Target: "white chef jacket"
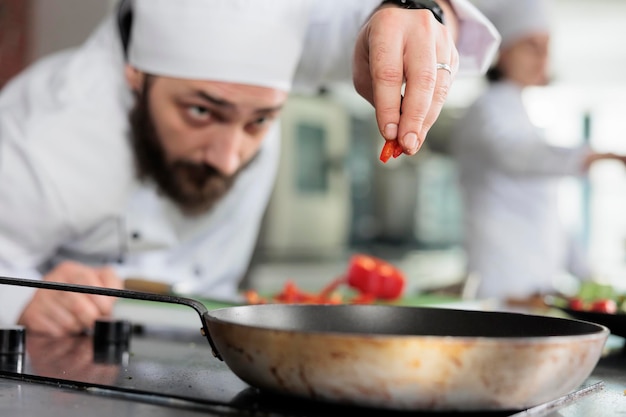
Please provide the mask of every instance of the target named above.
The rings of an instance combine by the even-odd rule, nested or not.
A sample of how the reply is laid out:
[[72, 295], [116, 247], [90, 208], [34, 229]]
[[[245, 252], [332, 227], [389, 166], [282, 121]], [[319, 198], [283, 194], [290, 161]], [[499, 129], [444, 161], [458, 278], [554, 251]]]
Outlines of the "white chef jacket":
[[565, 175], [579, 175], [583, 173], [583, 161], [589, 150], [586, 146], [567, 148], [549, 145], [539, 131], [530, 121], [522, 100], [522, 88], [510, 82], [493, 83], [469, 108], [453, 129], [451, 140], [452, 153], [458, 163], [458, 174], [463, 198], [464, 234], [469, 271], [481, 278], [478, 297], [525, 297], [537, 292], [554, 291], [554, 281], [567, 272], [586, 278], [590, 269], [583, 258], [570, 259], [574, 245], [564, 229], [557, 205], [557, 181]]
[[[62, 260], [74, 260], [87, 265], [112, 265], [122, 277], [136, 276], [171, 283], [184, 282], [188, 289], [200, 294], [222, 297], [232, 296], [250, 261], [263, 213], [270, 196], [279, 158], [279, 126], [275, 126], [264, 141], [260, 155], [240, 177], [229, 194], [207, 214], [198, 218], [187, 218], [169, 201], [161, 197], [151, 185], [137, 182], [134, 173], [134, 162], [128, 140], [129, 131], [128, 114], [134, 100], [125, 82], [123, 53], [113, 16], [105, 20], [81, 47], [55, 54], [38, 62], [11, 81], [0, 94], [0, 274], [37, 279]], [[359, 29], [381, 0], [317, 0], [314, 4], [303, 55], [295, 77], [294, 91], [312, 90], [317, 86], [340, 80], [351, 80], [351, 51]], [[499, 35], [480, 13], [464, 0], [454, 0], [453, 4], [461, 20], [459, 49], [462, 71], [472, 73], [483, 71], [492, 59], [499, 42]], [[35, 290], [5, 286], [0, 289], [0, 322], [14, 323]]]

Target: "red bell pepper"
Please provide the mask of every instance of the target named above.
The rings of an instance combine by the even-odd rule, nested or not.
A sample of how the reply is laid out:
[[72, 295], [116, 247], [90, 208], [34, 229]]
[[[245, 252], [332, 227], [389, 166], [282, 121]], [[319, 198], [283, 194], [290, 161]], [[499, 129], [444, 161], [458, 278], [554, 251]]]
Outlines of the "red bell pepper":
[[381, 152], [380, 157], [379, 159], [384, 163], [385, 163], [393, 156], [396, 142], [395, 140], [386, 140]]
[[385, 164], [391, 157], [396, 158], [401, 155], [404, 151], [402, 147], [397, 140], [386, 140], [381, 152], [379, 159]]
[[368, 294], [380, 299], [391, 300], [399, 298], [404, 290], [406, 279], [402, 271], [397, 268], [390, 263], [375, 257], [362, 254], [356, 254], [351, 258], [347, 274], [347, 281], [348, 285], [364, 294]]
[[404, 151], [402, 147], [398, 142], [396, 139], [396, 144], [394, 147], [393, 158], [397, 158], [398, 157], [404, 153]]

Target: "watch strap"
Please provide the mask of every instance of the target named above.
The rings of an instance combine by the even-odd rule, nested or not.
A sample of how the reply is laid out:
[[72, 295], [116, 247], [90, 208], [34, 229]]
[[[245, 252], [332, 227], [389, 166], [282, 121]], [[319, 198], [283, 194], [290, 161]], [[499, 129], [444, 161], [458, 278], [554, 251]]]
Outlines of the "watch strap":
[[426, 9], [431, 11], [436, 19], [441, 23], [444, 24], [444, 14], [443, 10], [436, 1], [432, 0], [385, 0], [380, 4], [392, 4], [402, 8], [409, 9]]

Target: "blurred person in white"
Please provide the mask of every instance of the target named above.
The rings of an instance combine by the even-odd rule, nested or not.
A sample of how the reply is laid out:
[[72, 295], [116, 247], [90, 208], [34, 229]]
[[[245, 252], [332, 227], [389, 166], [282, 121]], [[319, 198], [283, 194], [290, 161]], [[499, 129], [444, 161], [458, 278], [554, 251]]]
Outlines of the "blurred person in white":
[[[312, 92], [336, 82], [352, 82], [359, 93], [374, 106], [383, 138], [399, 141], [408, 156], [416, 153], [443, 106], [448, 89], [457, 73], [485, 72], [497, 49], [499, 36], [491, 24], [466, 0], [407, 1], [353, 0], [136, 0], [122, 2], [82, 46], [46, 57], [12, 80], [0, 94], [0, 275], [119, 288], [126, 277], [140, 277], [171, 284], [184, 282], [192, 292], [215, 297], [233, 297], [248, 266], [275, 177], [279, 155], [279, 113], [291, 91]], [[80, 332], [113, 311], [114, 299], [63, 292], [4, 287], [0, 290], [0, 319], [5, 323], [20, 323], [32, 331], [56, 335]], [[405, 94], [400, 117], [400, 96], [405, 79]]]
[[503, 37], [496, 59], [486, 75], [489, 83], [481, 95], [469, 106], [453, 128], [450, 139], [452, 155], [458, 163], [458, 175], [462, 196], [464, 224], [464, 245], [467, 256], [467, 272], [478, 279], [477, 297], [519, 301], [559, 291], [558, 280], [568, 275], [581, 280], [590, 279], [592, 274], [587, 255], [581, 243], [564, 226], [559, 214], [557, 189], [558, 181], [565, 176], [579, 176], [584, 174], [593, 162], [608, 159], [626, 160], [624, 156], [608, 153], [596, 153], [586, 145], [569, 148], [550, 145], [537, 127], [531, 122], [523, 101], [524, 88], [548, 85], [551, 5], [547, 0], [473, 0], [474, 4], [491, 20]]

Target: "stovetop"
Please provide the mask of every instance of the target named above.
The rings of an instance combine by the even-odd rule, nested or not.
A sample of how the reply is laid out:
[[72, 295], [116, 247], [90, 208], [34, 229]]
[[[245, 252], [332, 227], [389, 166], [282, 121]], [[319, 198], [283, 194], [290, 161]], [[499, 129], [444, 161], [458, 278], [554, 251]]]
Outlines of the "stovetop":
[[44, 384], [94, 395], [110, 397], [176, 408], [213, 411], [221, 415], [230, 415], [234, 412], [242, 412], [248, 415], [264, 415], [312, 417], [358, 413], [363, 416], [417, 415], [422, 416], [511, 416], [521, 412], [528, 416], [546, 415], [522, 410], [472, 413], [464, 412], [445, 413], [441, 412], [394, 412], [330, 404], [288, 397], [260, 391], [243, 382], [221, 361], [213, 356], [207, 340], [198, 333], [184, 329], [155, 328], [136, 328], [127, 346], [121, 345], [98, 346], [90, 336], [55, 338], [36, 336], [26, 336], [26, 352], [19, 364], [3, 361], [0, 365], [0, 378]]

